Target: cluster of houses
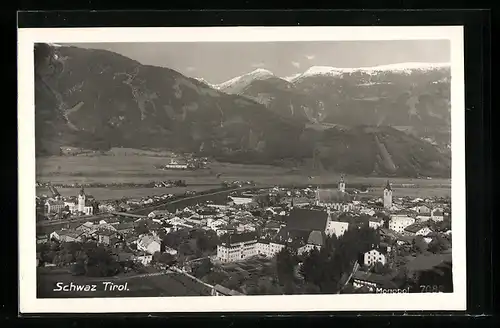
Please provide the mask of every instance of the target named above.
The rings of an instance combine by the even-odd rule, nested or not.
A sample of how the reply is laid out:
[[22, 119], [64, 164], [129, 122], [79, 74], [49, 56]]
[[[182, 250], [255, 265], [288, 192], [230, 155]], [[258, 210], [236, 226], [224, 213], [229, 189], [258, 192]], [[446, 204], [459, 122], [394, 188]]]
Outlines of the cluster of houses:
[[126, 254], [145, 265], [149, 265], [152, 259], [153, 254], [157, 252], [164, 252], [176, 255], [177, 251], [163, 245], [162, 241], [158, 234], [162, 228], [160, 225], [152, 226], [152, 229], [145, 233], [138, 234], [135, 229], [138, 222], [144, 219], [140, 218], [135, 220], [126, 222], [115, 217], [110, 217], [96, 222], [86, 222], [81, 224], [77, 224], [69, 228], [54, 231], [47, 236], [45, 235], [37, 236], [37, 243], [43, 243], [49, 240], [55, 240], [61, 242], [77, 242], [94, 241], [98, 244], [115, 249], [128, 250], [120, 253]]
[[[144, 217], [124, 213], [122, 218], [128, 216], [128, 222], [113, 216], [96, 223], [86, 222], [76, 227], [52, 232], [49, 238], [67, 242], [92, 239], [101, 244], [113, 247], [131, 246], [135, 259], [148, 266], [155, 252], [166, 252], [176, 256], [177, 251], [164, 246], [159, 235], [160, 230], [165, 234], [183, 229], [201, 229], [214, 231], [220, 239], [214, 260], [224, 263], [242, 261], [255, 256], [273, 257], [287, 246], [296, 249], [298, 254], [303, 254], [313, 249], [321, 249], [324, 245], [327, 236], [340, 237], [354, 225], [352, 219], [360, 216], [369, 217], [368, 225], [379, 232], [384, 239], [391, 238], [398, 245], [407, 243], [416, 236], [422, 236], [426, 243], [430, 243], [436, 234], [429, 226], [429, 221], [440, 222], [450, 216], [449, 206], [445, 203], [436, 204], [432, 200], [401, 198], [393, 200], [393, 191], [389, 182], [385, 186], [382, 198], [363, 201], [357, 200], [346, 192], [345, 182], [342, 178], [336, 190], [325, 190], [306, 188], [300, 190], [275, 187], [265, 191], [270, 195], [281, 195], [279, 204], [262, 207], [256, 199], [260, 195], [249, 193], [234, 194], [230, 196], [227, 203], [222, 205], [210, 203], [189, 206], [172, 213], [165, 211], [154, 211]], [[389, 261], [387, 254], [392, 251], [389, 245], [374, 245], [373, 249], [365, 253], [360, 261], [362, 265], [369, 267], [379, 262], [384, 265]], [[163, 195], [142, 199], [136, 204], [133, 199], [120, 204], [112, 203], [99, 205], [99, 211], [119, 212], [122, 208], [150, 204], [167, 199], [173, 195]], [[81, 213], [92, 213], [86, 207], [87, 197], [82, 189], [78, 197], [78, 202], [68, 207]], [[144, 220], [148, 221], [149, 233], [137, 234], [134, 228], [137, 223]], [[357, 285], [362, 284], [362, 270], [354, 277]], [[48, 210], [55, 211], [55, 205], [51, 204]], [[351, 219], [344, 218], [346, 213], [350, 214]]]
[[[390, 239], [398, 245], [409, 243], [417, 236], [422, 236], [425, 243], [430, 243], [437, 234], [429, 226], [428, 221], [439, 222], [450, 216], [449, 208], [444, 204], [433, 204], [432, 201], [420, 199], [399, 199], [393, 202], [393, 191], [389, 182], [384, 189], [382, 201], [383, 205], [376, 205], [379, 201], [364, 202], [352, 200], [345, 191], [345, 183], [342, 178], [337, 191], [323, 191], [318, 189], [314, 192], [315, 196], [312, 202], [306, 196], [305, 201], [294, 202], [293, 196], [287, 208], [269, 208], [265, 211], [273, 215], [273, 220], [268, 220], [263, 229], [259, 229], [260, 235], [254, 232], [236, 233], [224, 235], [217, 249], [217, 260], [223, 263], [243, 260], [257, 255], [269, 257], [273, 257], [287, 246], [294, 248], [300, 254], [323, 247], [326, 237], [334, 235], [340, 238], [350, 227], [353, 221], [343, 219], [342, 213], [352, 213], [355, 218], [361, 214], [370, 216], [368, 225], [379, 232], [384, 239]], [[366, 267], [372, 267], [378, 262], [384, 265], [388, 262], [388, 255], [392, 250], [390, 244], [380, 244], [361, 256], [360, 264]], [[250, 197], [233, 197], [232, 201], [236, 204], [246, 205], [251, 204]], [[363, 272], [359, 269], [354, 278], [356, 286], [361, 285]], [[272, 227], [266, 225], [272, 222], [277, 223]], [[310, 194], [310, 189], [302, 191], [306, 194]], [[452, 234], [450, 229], [443, 234]], [[270, 230], [275, 233], [269, 234]]]

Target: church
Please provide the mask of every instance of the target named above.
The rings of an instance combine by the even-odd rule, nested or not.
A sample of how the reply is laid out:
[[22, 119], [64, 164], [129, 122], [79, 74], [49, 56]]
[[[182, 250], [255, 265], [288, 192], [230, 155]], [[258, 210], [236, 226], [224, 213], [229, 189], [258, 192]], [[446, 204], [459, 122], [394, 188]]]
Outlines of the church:
[[351, 200], [351, 196], [346, 191], [346, 185], [343, 175], [338, 184], [337, 190], [331, 189], [324, 189], [320, 190], [319, 187], [316, 191], [316, 199], [315, 204], [316, 206], [327, 207], [331, 209], [336, 211], [347, 212], [354, 210], [354, 206]]
[[65, 206], [68, 206], [69, 209], [72, 214], [89, 215], [93, 215], [94, 213], [94, 208], [91, 201], [92, 197], [86, 195], [83, 186], [82, 187], [77, 198], [77, 203], [71, 202], [65, 202]]

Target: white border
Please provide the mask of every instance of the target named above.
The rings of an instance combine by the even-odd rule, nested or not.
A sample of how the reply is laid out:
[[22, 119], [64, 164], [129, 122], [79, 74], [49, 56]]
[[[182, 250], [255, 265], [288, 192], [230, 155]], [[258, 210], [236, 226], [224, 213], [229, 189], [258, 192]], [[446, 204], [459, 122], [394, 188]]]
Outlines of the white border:
[[[464, 77], [463, 26], [428, 26], [424, 27], [227, 27], [193, 28], [86, 28], [18, 29], [18, 87], [19, 189], [19, 274], [20, 313], [104, 313], [127, 312], [241, 312], [255, 311], [270, 312], [319, 311], [392, 311], [433, 310], [466, 310], [466, 297], [465, 150]], [[398, 294], [269, 296], [219, 297], [122, 298], [70, 299], [36, 299], [35, 249], [36, 245], [35, 209], [34, 203], [35, 189], [34, 81], [34, 66], [33, 47], [36, 42], [56, 43], [95, 42], [205, 42], [209, 41], [228, 42], [280, 41], [397, 40], [413, 40], [418, 39], [446, 39], [451, 41], [451, 62], [452, 78], [451, 82], [452, 124], [452, 211], [455, 215], [452, 221], [453, 241], [453, 272], [454, 294]]]

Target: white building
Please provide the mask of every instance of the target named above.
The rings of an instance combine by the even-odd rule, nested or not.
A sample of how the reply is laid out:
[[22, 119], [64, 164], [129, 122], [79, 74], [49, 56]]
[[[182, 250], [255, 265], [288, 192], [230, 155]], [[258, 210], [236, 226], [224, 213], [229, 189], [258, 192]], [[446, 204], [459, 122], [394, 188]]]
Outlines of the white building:
[[378, 262], [379, 262], [384, 265], [386, 264], [386, 257], [384, 253], [379, 250], [375, 249], [372, 249], [364, 254], [364, 265], [366, 266], [370, 266]]
[[369, 219], [369, 227], [375, 229], [377, 229], [383, 227], [384, 221], [382, 218], [376, 217], [374, 217]]
[[427, 226], [420, 223], [414, 223], [414, 224], [407, 226], [404, 230], [405, 234], [410, 235], [417, 236], [415, 235], [426, 236], [433, 231]]
[[392, 216], [389, 222], [389, 229], [399, 233], [403, 233], [405, 228], [415, 223], [415, 219], [404, 215], [396, 215]]
[[421, 222], [425, 222], [431, 219], [432, 218], [430, 213], [419, 213], [416, 218], [417, 220]]
[[256, 245], [258, 255], [259, 254], [264, 255], [267, 257], [271, 258], [273, 257], [283, 249], [286, 248], [284, 244], [275, 243], [267, 241], [261, 240]]
[[145, 252], [152, 255], [153, 254], [160, 251], [161, 249], [161, 241], [158, 237], [149, 235], [144, 235], [137, 240], [137, 249]]
[[169, 163], [165, 165], [165, 168], [168, 169], [187, 169], [188, 167], [187, 163], [181, 163], [173, 159], [171, 159]]
[[320, 231], [311, 231], [311, 233], [310, 233], [306, 244], [298, 249], [297, 251], [298, 255], [301, 255], [315, 249], [319, 251], [324, 244], [324, 236], [322, 232]]
[[248, 224], [239, 224], [236, 229], [237, 229], [238, 232], [252, 232], [256, 231], [256, 226], [250, 223], [246, 223]]
[[229, 197], [234, 204], [237, 205], [244, 205], [252, 203], [254, 201], [252, 197], [237, 197], [229, 196]]
[[354, 210], [355, 209], [355, 205], [351, 203], [333, 203], [328, 206], [331, 208], [331, 209], [342, 212], [350, 212]]
[[429, 214], [431, 213], [431, 209], [428, 207], [424, 205], [419, 205], [421, 206], [416, 206], [411, 209], [417, 213], [422, 214]]
[[444, 219], [444, 214], [442, 209], [438, 208], [434, 209], [433, 209], [431, 213], [431, 218], [432, 220], [437, 222], [445, 220]]
[[139, 262], [140, 263], [145, 266], [149, 266], [152, 260], [152, 254], [141, 254], [135, 257], [135, 261]]
[[347, 222], [328, 220], [327, 225], [325, 230], [325, 234], [329, 236], [335, 235], [338, 237], [342, 236], [348, 229], [349, 227], [349, 223]]
[[342, 176], [340, 181], [338, 187], [339, 192], [344, 193], [345, 191], [345, 185], [346, 187], [345, 182], [343, 176]]
[[217, 259], [224, 263], [244, 260], [252, 256], [257, 255], [257, 236], [253, 233], [243, 233], [239, 234], [229, 234], [223, 237], [221, 243], [217, 247]]
[[47, 200], [45, 203], [45, 210], [47, 214], [59, 213], [61, 211], [65, 208], [65, 202], [64, 202], [60, 200]]
[[220, 219], [207, 219], [207, 227], [211, 229], [212, 230], [216, 231], [221, 227], [225, 225], [226, 223], [224, 220]]

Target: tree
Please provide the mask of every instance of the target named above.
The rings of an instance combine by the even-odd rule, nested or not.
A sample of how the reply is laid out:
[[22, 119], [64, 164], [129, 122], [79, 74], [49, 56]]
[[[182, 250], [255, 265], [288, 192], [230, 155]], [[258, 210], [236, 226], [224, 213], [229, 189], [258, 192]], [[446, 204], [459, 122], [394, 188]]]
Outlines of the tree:
[[98, 246], [100, 247], [90, 248], [87, 251], [87, 258], [85, 267], [86, 271], [86, 275], [91, 276], [97, 276], [101, 277], [112, 276], [118, 273], [121, 268], [114, 258], [104, 247]]
[[428, 246], [428, 250], [433, 253], [436, 254], [436, 253], [440, 253], [446, 250], [450, 247], [450, 242], [445, 238], [440, 235], [436, 235], [429, 244]]
[[152, 264], [154, 264], [159, 263], [159, 259], [161, 255], [161, 252], [158, 251], [154, 253], [152, 257]]
[[391, 270], [387, 264], [383, 264], [380, 262], [375, 263], [375, 264], [373, 268], [373, 272], [378, 274], [385, 275], [383, 274], [388, 274], [392, 271]]
[[148, 227], [146, 222], [144, 221], [140, 221], [135, 227], [134, 229], [136, 234], [140, 235], [149, 233], [150, 232], [149, 227]]
[[215, 285], [220, 284], [228, 278], [227, 275], [221, 272], [215, 271], [213, 271], [204, 277], [204, 279], [208, 284]]
[[212, 269], [213, 269], [213, 265], [210, 260], [211, 259], [206, 258], [202, 260], [201, 260], [199, 264], [194, 268], [194, 276], [198, 278], [201, 278], [211, 273]]
[[427, 244], [423, 238], [422, 236], [415, 236], [415, 237], [412, 242], [412, 251], [415, 253], [420, 254], [424, 253], [427, 249]]
[[84, 275], [86, 272], [85, 268], [85, 264], [83, 260], [77, 260], [77, 261], [73, 266], [71, 272], [72, 270], [72, 274], [77, 276]]
[[173, 265], [176, 261], [175, 257], [172, 255], [168, 253], [161, 253], [157, 261], [159, 262], [157, 263], [165, 264], [163, 265], [169, 266]]
[[287, 247], [283, 248], [276, 256], [276, 265], [278, 280], [283, 285], [288, 282], [292, 281], [294, 278], [294, 269], [298, 262], [297, 256], [293, 250]]
[[194, 252], [188, 242], [183, 242], [179, 247], [179, 253], [183, 254], [184, 255], [190, 255], [194, 254]]

